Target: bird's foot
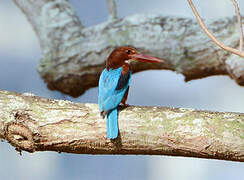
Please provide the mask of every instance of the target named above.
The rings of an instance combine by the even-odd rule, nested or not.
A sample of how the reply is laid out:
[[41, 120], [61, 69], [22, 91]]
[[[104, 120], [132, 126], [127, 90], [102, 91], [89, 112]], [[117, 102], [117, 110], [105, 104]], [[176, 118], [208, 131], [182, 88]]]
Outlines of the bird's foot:
[[104, 120], [105, 116], [105, 112], [103, 111], [99, 113], [101, 114], [99, 115], [101, 115]]
[[122, 107], [125, 108], [131, 106], [128, 104], [122, 104]]
[[130, 106], [129, 104], [122, 103], [119, 105], [121, 109], [122, 109], [126, 108]]

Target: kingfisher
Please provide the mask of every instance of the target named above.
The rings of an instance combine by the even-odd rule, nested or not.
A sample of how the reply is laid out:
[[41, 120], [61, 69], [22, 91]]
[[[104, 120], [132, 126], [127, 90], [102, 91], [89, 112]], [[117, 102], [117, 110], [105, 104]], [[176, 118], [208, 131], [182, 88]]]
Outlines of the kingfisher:
[[132, 72], [131, 72], [129, 64], [131, 60], [135, 60], [144, 62], [161, 63], [163, 62], [163, 60], [143, 54], [137, 51], [134, 47], [125, 46], [115, 48], [112, 52], [108, 57], [106, 63], [106, 68], [103, 70], [99, 79], [99, 89], [98, 102], [101, 115], [104, 119], [106, 115], [107, 135], [107, 139], [116, 139], [118, 136], [118, 106], [120, 105], [123, 107], [129, 106], [126, 103], [128, 95], [130, 82], [131, 82], [131, 76]]

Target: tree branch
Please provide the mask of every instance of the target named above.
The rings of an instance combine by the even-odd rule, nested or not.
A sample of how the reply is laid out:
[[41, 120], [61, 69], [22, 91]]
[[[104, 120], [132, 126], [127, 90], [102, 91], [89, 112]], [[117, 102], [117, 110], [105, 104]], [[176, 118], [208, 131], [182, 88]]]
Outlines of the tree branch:
[[118, 18], [117, 15], [117, 6], [115, 0], [107, 0], [107, 4], [109, 12], [109, 19], [114, 20]]
[[187, 0], [190, 6], [191, 7], [194, 14], [195, 15], [198, 22], [201, 27], [212, 41], [216, 43], [216, 45], [217, 45], [223, 49], [229, 52], [237, 55], [243, 58], [244, 58], [244, 52], [238, 51], [238, 50], [227, 46], [220, 42], [208, 29], [202, 20], [199, 14], [196, 9], [191, 0]]
[[7, 140], [10, 143], [19, 151], [24, 150], [29, 152], [42, 151], [51, 151], [86, 154], [133, 154], [156, 155], [167, 155], [218, 159], [244, 162], [244, 114], [238, 113], [224, 113], [201, 111], [191, 109], [158, 107], [129, 107], [119, 112], [119, 123], [120, 135], [118, 139], [114, 141], [106, 139], [106, 121], [100, 117], [97, 104], [81, 104], [60, 100], [52, 100], [36, 97], [30, 94], [20, 94], [4, 91], [0, 91], [0, 138]]
[[19, 7], [26, 16], [28, 20], [31, 24], [39, 39], [40, 45], [42, 52], [43, 57], [48, 55], [54, 61], [56, 61], [58, 57], [66, 56], [65, 50], [66, 52], [75, 42], [75, 40], [81, 42], [82, 37], [81, 30], [83, 27], [79, 18], [74, 11], [70, 4], [68, 0], [41, 0], [35, 1], [17, 0], [13, 0], [15, 4]]
[[239, 4], [235, 1], [237, 0], [232, 0], [233, 4], [235, 8], [237, 18], [239, 26], [240, 36], [239, 50], [242, 51], [243, 45], [243, 35], [242, 22], [240, 13], [238, 5]]
[[[131, 45], [136, 47], [143, 52], [165, 59], [165, 64], [134, 64], [132, 68], [134, 72], [151, 69], [166, 69], [175, 71], [184, 75], [186, 81], [213, 75], [230, 75], [239, 85], [244, 85], [244, 61], [240, 61], [240, 57], [234, 56], [218, 48], [210, 39], [206, 38], [197, 23], [193, 19], [172, 17], [156, 15], [136, 15], [102, 23], [92, 27], [82, 28], [80, 21], [76, 14], [69, 4], [67, 0], [43, 0], [33, 1], [15, 0], [15, 2], [23, 11], [32, 25], [40, 41], [42, 57], [38, 69], [38, 71], [47, 84], [50, 90], [57, 90], [75, 97], [80, 95], [90, 88], [98, 85], [99, 76], [104, 67], [105, 61], [108, 55], [115, 47], [123, 45]], [[239, 42], [238, 29], [236, 29], [235, 18], [233, 17], [210, 22], [207, 25], [211, 31], [215, 32], [215, 36], [223, 41], [227, 45], [237, 47]]]

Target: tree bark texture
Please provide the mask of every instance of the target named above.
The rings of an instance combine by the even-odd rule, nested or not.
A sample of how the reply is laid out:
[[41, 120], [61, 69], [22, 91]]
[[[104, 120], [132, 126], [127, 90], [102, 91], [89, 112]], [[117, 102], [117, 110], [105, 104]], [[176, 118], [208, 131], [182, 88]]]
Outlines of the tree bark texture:
[[[232, 78], [240, 85], [244, 85], [244, 60], [238, 56], [227, 53], [216, 46], [205, 34], [195, 20], [188, 18], [184, 18], [156, 15], [134, 15], [119, 19], [118, 18], [110, 18], [106, 22], [90, 27], [84, 27], [71, 6], [68, 0], [40, 0], [36, 1], [18, 0], [14, 0], [17, 6], [23, 11], [39, 38], [42, 56], [38, 67], [38, 71], [50, 89], [57, 90], [75, 97], [80, 95], [90, 88], [98, 85], [99, 76], [104, 67], [105, 61], [109, 54], [116, 46], [129, 45], [136, 47], [143, 52], [165, 59], [165, 63], [159, 64], [138, 63], [132, 65], [133, 72], [137, 72], [150, 69], [166, 69], [175, 71], [184, 75], [186, 81], [213, 75], [228, 75]], [[208, 27], [221, 42], [228, 46], [237, 47], [239, 42], [239, 32], [237, 23], [235, 17], [206, 22]], [[108, 3], [112, 16], [116, 17], [116, 10], [112, 11], [114, 1]]]
[[124, 109], [119, 112], [119, 122], [120, 136], [115, 140], [110, 140], [106, 138], [106, 121], [100, 117], [98, 106], [95, 104], [82, 104], [59, 100], [53, 100], [37, 97], [27, 93], [21, 94], [5, 91], [0, 91], [0, 138], [6, 140], [15, 147], [19, 151], [23, 150], [28, 152], [43, 151], [51, 151], [86, 154], [132, 154], [155, 155], [164, 155], [181, 156], [218, 159], [244, 162], [244, 114], [240, 113], [227, 113], [200, 111], [192, 109], [157, 107], [138, 107], [132, 106]]

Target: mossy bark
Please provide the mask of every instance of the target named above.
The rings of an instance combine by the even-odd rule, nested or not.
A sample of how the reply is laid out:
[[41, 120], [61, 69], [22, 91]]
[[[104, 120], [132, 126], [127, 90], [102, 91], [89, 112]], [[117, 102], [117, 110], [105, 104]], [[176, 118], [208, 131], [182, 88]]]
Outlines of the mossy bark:
[[244, 114], [240, 113], [198, 111], [193, 109], [158, 107], [143, 107], [131, 106], [119, 111], [119, 122], [120, 136], [115, 140], [110, 140], [106, 138], [106, 121], [100, 117], [97, 104], [82, 104], [59, 100], [53, 100], [36, 97], [31, 94], [21, 94], [5, 91], [0, 91], [0, 138], [6, 140], [14, 146], [19, 151], [23, 150], [28, 152], [43, 151], [51, 151], [86, 154], [132, 154], [155, 155], [167, 155], [218, 159], [244, 162]]

